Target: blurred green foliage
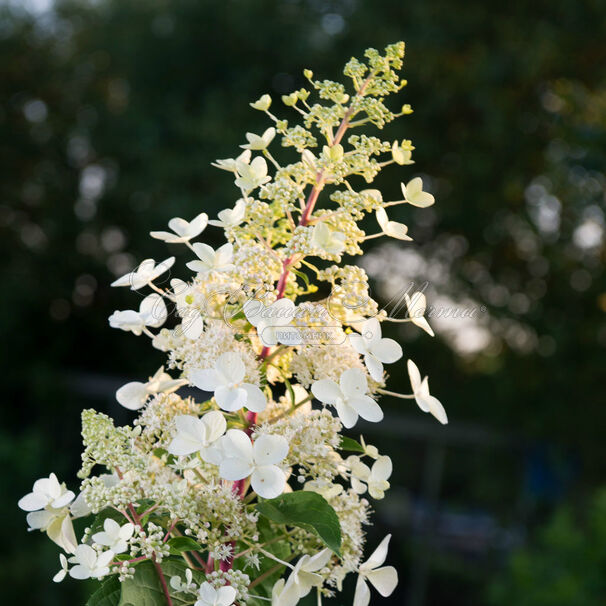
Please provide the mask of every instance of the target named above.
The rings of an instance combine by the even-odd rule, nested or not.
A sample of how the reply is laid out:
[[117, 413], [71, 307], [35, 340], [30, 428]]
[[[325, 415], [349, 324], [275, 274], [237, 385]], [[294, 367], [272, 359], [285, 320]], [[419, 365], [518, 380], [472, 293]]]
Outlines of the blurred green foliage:
[[580, 515], [569, 506], [558, 508], [546, 525], [539, 529], [527, 548], [522, 549], [513, 555], [509, 567], [501, 577], [491, 584], [491, 604], [497, 606], [515, 604], [519, 606], [601, 606], [606, 599], [606, 500], [606, 490], [602, 489], [594, 495]]
[[[396, 197], [400, 182], [422, 173], [438, 201], [430, 222], [404, 208], [391, 218], [406, 222], [423, 257], [440, 262], [434, 268], [440, 287], [428, 292], [477, 301], [488, 308], [491, 345], [465, 356], [443, 339], [421, 339], [407, 327], [398, 336], [423, 371], [431, 375], [432, 391], [442, 399], [453, 422], [467, 420], [511, 435], [516, 445], [542, 440], [575, 468], [574, 489], [583, 492], [599, 482], [604, 470], [602, 433], [606, 417], [603, 392], [606, 296], [603, 237], [606, 139], [605, 4], [600, 0], [540, 0], [498, 4], [465, 0], [225, 0], [98, 0], [94, 2], [58, 1], [52, 13], [30, 13], [18, 1], [0, 6], [0, 213], [2, 366], [6, 375], [0, 434], [1, 463], [9, 470], [0, 511], [7, 532], [1, 577], [7, 603], [80, 604], [86, 592], [76, 582], [50, 588], [56, 550], [41, 535], [26, 535], [24, 518], [15, 500], [30, 489], [32, 480], [54, 469], [63, 480], [73, 478], [79, 462], [79, 409], [93, 406], [128, 419], [112, 402], [78, 397], [69, 386], [75, 372], [144, 378], [159, 366], [163, 357], [132, 336], [108, 329], [106, 317], [114, 310], [133, 306], [133, 294], [109, 289], [112, 278], [144, 258], [186, 254], [149, 239], [148, 231], [163, 228], [169, 218], [230, 207], [237, 195], [228, 175], [209, 166], [213, 159], [234, 156], [245, 131], [261, 132], [266, 121], [247, 104], [266, 92], [278, 97], [305, 84], [301, 71], [310, 66], [319, 77], [336, 78], [348, 57], [402, 38], [407, 43], [405, 74], [410, 83], [401, 96], [416, 112], [386, 129], [384, 137], [414, 140], [416, 165], [387, 171], [379, 186]], [[506, 522], [519, 517], [523, 475], [521, 451], [508, 447], [488, 457], [460, 449], [448, 456], [442, 498], [457, 507], [484, 507]], [[483, 575], [453, 573], [438, 567], [431, 576], [427, 604], [468, 603], [484, 591]], [[403, 453], [406, 462], [393, 482], [418, 492], [422, 482], [417, 446], [394, 441], [390, 454]], [[522, 495], [524, 522], [533, 523], [542, 513]], [[407, 389], [405, 371], [394, 369], [392, 389]], [[421, 413], [393, 401], [399, 412]]]

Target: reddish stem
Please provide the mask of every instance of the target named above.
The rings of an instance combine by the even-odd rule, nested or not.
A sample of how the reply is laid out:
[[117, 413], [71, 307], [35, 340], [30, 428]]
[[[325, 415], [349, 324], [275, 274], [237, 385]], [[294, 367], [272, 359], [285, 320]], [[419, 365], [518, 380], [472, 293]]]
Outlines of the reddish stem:
[[198, 555], [199, 554], [195, 551], [191, 551], [192, 556], [196, 559], [196, 560], [207, 573], [212, 571], [214, 567], [214, 562], [210, 556], [209, 557], [210, 562], [211, 560], [210, 569], [209, 567], [209, 563], [204, 561], [202, 557]]
[[[152, 558], [152, 562], [154, 566], [167, 602], [167, 606], [173, 606], [173, 604], [160, 564], [155, 560], [155, 554]], [[141, 521], [141, 517], [137, 513], [132, 503], [128, 503], [128, 508], [135, 524], [142, 528]], [[122, 481], [123, 475], [120, 469], [117, 466], [115, 469], [118, 476]]]
[[[299, 221], [298, 226], [306, 226], [310, 219], [321, 190], [324, 186], [325, 172], [324, 170], [317, 173], [315, 183], [308, 197]], [[290, 271], [290, 267], [293, 262], [294, 254], [282, 261], [282, 271], [276, 286], [278, 300], [284, 297], [287, 281]], [[340, 143], [346, 131], [354, 109], [353, 102], [345, 114], [329, 147], [332, 147]], [[239, 480], [234, 482], [232, 489], [243, 499], [246, 489], [245, 480]], [[247, 415], [248, 426], [246, 432], [250, 437], [252, 433], [252, 428], [256, 423], [258, 414], [249, 411]], [[226, 571], [231, 569], [233, 564], [233, 554], [231, 558], [220, 562], [220, 570]], [[371, 79], [371, 73], [357, 92], [356, 97], [361, 96]], [[270, 351], [270, 347], [264, 346], [259, 357], [262, 361], [267, 357]], [[235, 547], [235, 541], [229, 543], [232, 547], [232, 554]]]
[[252, 432], [252, 428], [257, 422], [258, 413], [249, 411], [247, 414], [248, 429], [247, 427], [246, 431], [247, 435], [251, 436]]
[[161, 586], [167, 602], [167, 606], [173, 606], [173, 603], [171, 599], [169, 590], [161, 567], [154, 557], [152, 560], [154, 566], [156, 570], [157, 575], [160, 581]]
[[169, 540], [170, 534], [177, 524], [179, 520], [178, 521], [178, 518], [175, 520], [167, 531], [163, 540], [164, 543]]
[[[306, 226], [310, 219], [321, 190], [324, 185], [325, 175], [325, 171], [323, 170], [316, 174], [316, 182], [311, 190], [307, 199], [306, 204], [299, 221], [298, 226]], [[283, 299], [290, 268], [293, 261], [293, 255], [283, 261], [281, 274], [277, 284], [277, 299]], [[350, 119], [354, 111], [354, 105], [353, 101], [349, 108], [345, 114], [329, 147], [334, 147], [340, 143], [348, 127]], [[362, 96], [371, 79], [374, 74], [370, 74], [366, 79], [356, 94], [356, 97]], [[261, 355], [262, 359], [267, 355], [264, 348]]]
[[110, 566], [118, 566], [122, 565], [126, 563], [134, 563], [148, 559], [147, 556], [139, 556], [141, 557], [134, 558], [127, 560], [115, 561], [110, 563]]
[[206, 574], [208, 574], [214, 570], [214, 559], [209, 555], [206, 563], [204, 567], [205, 567]]

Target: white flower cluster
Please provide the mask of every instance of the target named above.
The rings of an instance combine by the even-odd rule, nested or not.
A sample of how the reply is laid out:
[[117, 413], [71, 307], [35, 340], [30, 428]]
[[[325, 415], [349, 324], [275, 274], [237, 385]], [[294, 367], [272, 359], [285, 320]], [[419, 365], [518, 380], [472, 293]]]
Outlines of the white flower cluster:
[[[132, 584], [145, 591], [147, 574], [157, 574], [166, 599], [203, 606], [270, 602], [275, 606], [293, 606], [314, 589], [319, 601], [340, 589], [347, 573], [358, 573], [354, 606], [368, 606], [371, 584], [383, 596], [391, 595], [398, 581], [394, 567], [384, 566], [389, 536], [363, 564], [364, 529], [371, 506], [364, 496], [382, 500], [389, 485], [393, 462], [374, 447], [341, 435], [342, 428], [353, 429], [360, 418], [377, 424], [385, 417], [377, 398], [384, 394], [413, 399], [444, 424], [446, 413], [411, 359], [408, 363], [412, 394], [394, 394], [385, 390], [385, 365], [396, 365], [404, 354], [398, 342], [382, 336], [381, 322], [388, 319], [369, 296], [367, 275], [355, 265], [339, 265], [343, 254], [361, 254], [364, 240], [382, 235], [409, 242], [408, 227], [389, 219], [386, 208], [401, 203], [423, 208], [435, 202], [418, 177], [402, 186], [403, 200], [385, 201], [378, 190], [353, 189], [358, 176], [368, 184], [384, 166], [412, 164], [410, 142], [391, 142], [349, 132], [368, 122], [377, 126], [411, 111], [406, 105], [396, 114], [383, 105], [383, 98], [406, 85], [398, 76], [404, 53], [403, 42], [388, 46], [383, 55], [372, 49], [366, 52], [366, 64], [352, 59], [344, 70], [354, 86], [350, 93], [339, 83], [315, 80], [308, 69], [304, 73], [322, 101], [309, 105], [310, 90], [300, 89], [282, 100], [302, 116], [302, 124], [292, 126], [270, 113], [272, 98], [267, 94], [251, 105], [276, 123], [261, 134], [248, 133], [240, 156], [216, 161], [215, 166], [232, 174], [237, 191], [234, 207], [223, 210], [211, 221], [204, 212], [190, 220], [172, 218], [166, 231], [153, 231], [151, 237], [190, 249], [186, 267], [194, 273], [190, 282], [167, 278], [176, 257], [157, 263], [150, 258], [112, 284], [138, 291], [148, 289], [137, 310], [118, 310], [109, 317], [110, 326], [149, 337], [154, 347], [166, 353], [168, 374], [163, 366], [147, 380], [129, 382], [116, 392], [117, 402], [138, 415], [131, 426], [116, 427], [110, 418], [89, 409], [82, 414], [84, 447], [79, 497], [52, 475], [36, 481], [32, 492], [21, 499], [30, 528], [46, 532], [67, 554], [54, 580], [110, 577], [105, 583], [122, 583], [123, 596]], [[426, 298], [418, 292], [406, 300], [411, 322], [434, 335], [424, 316]], [[281, 167], [269, 150], [278, 138], [296, 157], [293, 163]], [[227, 241], [216, 249], [203, 242], [192, 242], [208, 229], [220, 229]], [[375, 213], [381, 232], [367, 236], [357, 224], [368, 213]], [[80, 541], [76, 540], [72, 519], [91, 515], [91, 522]], [[334, 292], [322, 300], [317, 282], [331, 283]], [[176, 392], [189, 384], [196, 395], [185, 399]], [[330, 189], [328, 209], [318, 203], [323, 190]]]

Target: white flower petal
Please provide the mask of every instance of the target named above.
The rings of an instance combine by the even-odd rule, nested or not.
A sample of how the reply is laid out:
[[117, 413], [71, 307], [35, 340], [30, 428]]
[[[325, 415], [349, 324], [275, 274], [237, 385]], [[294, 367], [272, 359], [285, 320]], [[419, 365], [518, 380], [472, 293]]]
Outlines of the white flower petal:
[[426, 296], [421, 292], [414, 292], [411, 298], [405, 292], [404, 297], [408, 310], [408, 314], [412, 322], [427, 332], [430, 336], [434, 336], [434, 333], [429, 324], [424, 316], [426, 309]]
[[412, 239], [408, 234], [408, 227], [404, 224], [398, 222], [392, 221], [388, 221], [387, 225], [386, 225], [384, 230], [385, 234], [389, 236], [400, 240], [407, 241], [411, 241]]
[[365, 374], [360, 368], [352, 368], [344, 371], [341, 376], [339, 382], [342, 393], [349, 397], [357, 395], [363, 395], [367, 393], [368, 389], [367, 379]]
[[214, 392], [222, 383], [221, 377], [218, 374], [215, 369], [197, 369], [189, 372], [189, 381], [196, 387], [207, 392]]
[[208, 222], [208, 216], [206, 213], [202, 212], [193, 219], [189, 224], [188, 233], [191, 238], [196, 237], [206, 229]]
[[233, 457], [229, 457], [221, 461], [219, 471], [220, 476], [224, 479], [231, 481], [241, 480], [249, 476], [252, 472], [254, 468], [252, 464], [249, 460]]
[[225, 433], [227, 425], [224, 415], [219, 411], [211, 411], [202, 416], [202, 422], [206, 429], [206, 440], [209, 444], [215, 441]]
[[129, 382], [116, 391], [116, 400], [124, 407], [130, 410], [137, 410], [143, 407], [149, 395], [145, 384], [140, 382]]
[[66, 490], [65, 492], [51, 502], [51, 505], [53, 508], [60, 509], [66, 506], [75, 498], [75, 494], [71, 491]]
[[96, 568], [104, 569], [113, 559], [115, 554], [112, 550], [108, 550], [98, 555], [96, 563]]
[[168, 451], [172, 454], [179, 456], [187, 455], [196, 452], [201, 448], [206, 445], [206, 426], [199, 418], [188, 415], [180, 415], [175, 418], [175, 422], [178, 433], [173, 439], [168, 447]]
[[222, 461], [226, 458], [223, 448], [222, 440], [218, 440], [210, 446], [200, 449], [200, 455], [203, 460], [208, 463], [219, 466]]
[[348, 335], [350, 344], [359, 354], [364, 355], [367, 353], [368, 349], [366, 340], [362, 336], [358, 334], [353, 333]]
[[432, 205], [435, 201], [434, 196], [429, 193], [422, 190], [423, 184], [421, 177], [415, 177], [405, 187], [402, 183], [402, 191], [407, 202], [416, 207], [425, 208]]
[[360, 332], [366, 343], [367, 347], [371, 347], [372, 345], [380, 340], [382, 335], [381, 327], [380, 323], [377, 318], [369, 318], [363, 322], [360, 328]]
[[62, 569], [56, 573], [53, 578], [52, 577], [53, 582], [57, 583], [63, 581], [67, 573], [67, 569]]
[[358, 494], [363, 494], [366, 492], [367, 488], [366, 484], [365, 484], [359, 480], [355, 476], [351, 476], [351, 485], [353, 490]]
[[223, 439], [223, 448], [227, 457], [234, 457], [244, 459], [248, 461], [252, 464], [253, 460], [253, 446], [249, 436], [244, 431], [233, 429], [229, 429]]
[[246, 405], [248, 395], [246, 390], [241, 387], [232, 387], [221, 385], [214, 391], [215, 399], [220, 408], [228, 412], [234, 412], [239, 410]]
[[215, 261], [215, 252], [213, 248], [209, 245], [204, 243], [194, 243], [192, 246], [194, 252], [201, 261], [209, 268], [213, 266]]
[[311, 557], [305, 566], [305, 569], [308, 571], [315, 572], [320, 570], [326, 566], [330, 560], [332, 556], [332, 552], [329, 548], [325, 548]]
[[398, 577], [396, 569], [392, 565], [368, 572], [366, 576], [368, 580], [377, 590], [382, 597], [387, 597], [393, 593], [398, 582]]
[[186, 267], [192, 271], [196, 273], [204, 274], [210, 271], [210, 266], [203, 261], [198, 260], [194, 260], [186, 263]]
[[38, 493], [33, 492], [26, 495], [18, 501], [18, 507], [25, 511], [31, 512], [39, 510], [43, 508], [48, 504], [49, 500], [48, 496]]
[[90, 569], [85, 567], [81, 565], [76, 565], [69, 570], [69, 575], [73, 578], [79, 580], [83, 580], [87, 579], [91, 577], [91, 573]]
[[122, 526], [119, 531], [119, 537], [123, 540], [127, 541], [131, 538], [134, 532], [134, 524], [128, 522]]
[[354, 408], [350, 406], [347, 402], [341, 399], [338, 399], [335, 405], [336, 410], [339, 417], [341, 421], [346, 428], [350, 428], [354, 426], [358, 419], [358, 414]]
[[355, 410], [364, 420], [371, 422], [379, 422], [383, 419], [384, 415], [382, 410], [378, 403], [369, 396], [365, 395], [358, 395], [349, 398], [348, 401], [349, 406]]
[[381, 542], [365, 563], [360, 567], [361, 571], [364, 570], [364, 572], [371, 570], [383, 565], [387, 556], [389, 543], [391, 538], [391, 534], [388, 534]]
[[70, 512], [73, 518], [79, 518], [84, 517], [92, 513], [91, 509], [85, 498], [85, 492], [80, 492], [70, 506]]
[[179, 217], [176, 217], [169, 220], [168, 226], [173, 232], [179, 236], [184, 236], [187, 232], [189, 227], [189, 223], [185, 220]]
[[215, 364], [215, 369], [225, 383], [240, 383], [244, 378], [246, 370], [240, 354], [236, 352], [228, 352], [221, 355], [217, 360]]
[[254, 442], [253, 449], [253, 453], [255, 464], [262, 466], [267, 465], [273, 465], [282, 461], [287, 455], [289, 451], [289, 443], [283, 436], [275, 435], [263, 434]]
[[419, 389], [421, 385], [421, 377], [419, 369], [413, 361], [409, 359], [407, 362], [407, 367], [410, 380], [413, 392], [416, 393]]
[[293, 320], [296, 306], [292, 300], [286, 298], [282, 298], [272, 303], [266, 310], [265, 316], [272, 325], [277, 326], [286, 326]]
[[168, 232], [164, 231], [153, 231], [149, 233], [151, 237], [157, 239], [165, 241], [168, 243], [176, 243], [182, 240], [181, 238], [173, 233]]
[[442, 424], [447, 424], [448, 420], [446, 412], [442, 404], [436, 397], [430, 395], [423, 398], [424, 403], [427, 407], [429, 412]]
[[383, 364], [374, 355], [370, 354], [366, 354], [364, 358], [366, 365], [370, 375], [375, 381], [379, 382], [383, 382]]
[[216, 603], [219, 606], [231, 606], [235, 600], [237, 593], [234, 587], [227, 585], [221, 587], [217, 589], [216, 596], [217, 594]]
[[49, 538], [68, 553], [73, 553], [78, 545], [70, 516], [66, 513], [63, 517], [59, 516], [54, 519], [49, 525], [46, 531]]
[[379, 360], [384, 363], [393, 363], [400, 359], [403, 354], [401, 346], [393, 339], [383, 338], [372, 344], [371, 349], [372, 354]]
[[243, 305], [243, 311], [245, 316], [252, 326], [257, 327], [263, 318], [266, 307], [262, 301], [252, 299], [246, 301]]
[[377, 221], [382, 230], [385, 231], [385, 228], [389, 221], [387, 214], [387, 213], [383, 207], [379, 207], [375, 212]]
[[429, 395], [428, 380], [426, 376], [415, 393], [415, 400], [420, 409], [424, 412], [429, 412], [431, 408], [431, 403], [429, 402], [430, 394]]
[[197, 309], [192, 309], [183, 319], [180, 326], [181, 333], [187, 338], [191, 340], [197, 340], [201, 335], [204, 328], [204, 321], [200, 313]]
[[373, 481], [385, 481], [389, 479], [392, 473], [393, 469], [393, 465], [390, 457], [386, 456], [380, 456], [375, 462], [372, 467], [371, 474]]
[[412, 319], [412, 322], [426, 332], [431, 336], [435, 336], [433, 329], [431, 327], [425, 317], [418, 317], [420, 318], [416, 318]]
[[248, 410], [257, 413], [263, 412], [265, 410], [267, 403], [266, 397], [260, 388], [254, 385], [246, 383], [241, 384], [241, 388], [245, 390], [247, 394], [246, 404], [245, 405]]
[[166, 321], [168, 313], [162, 296], [156, 293], [154, 293], [144, 298], [140, 305], [139, 313], [145, 325], [152, 327], [159, 327]]
[[233, 245], [228, 242], [217, 249], [215, 256], [215, 267], [219, 268], [223, 267], [232, 262], [233, 258]]
[[265, 466], [257, 467], [251, 475], [251, 485], [254, 491], [260, 496], [264, 498], [271, 499], [281, 495], [286, 485], [286, 479], [284, 473], [276, 465]]
[[342, 399], [343, 395], [339, 386], [336, 382], [330, 379], [322, 379], [312, 383], [311, 390], [315, 398], [322, 402], [334, 405], [338, 399]]
[[202, 602], [213, 606], [216, 604], [217, 591], [209, 582], [203, 582], [199, 589], [199, 595]]
[[353, 603], [353, 606], [368, 606], [370, 602], [371, 594], [367, 584], [362, 576], [360, 575], [357, 580]]

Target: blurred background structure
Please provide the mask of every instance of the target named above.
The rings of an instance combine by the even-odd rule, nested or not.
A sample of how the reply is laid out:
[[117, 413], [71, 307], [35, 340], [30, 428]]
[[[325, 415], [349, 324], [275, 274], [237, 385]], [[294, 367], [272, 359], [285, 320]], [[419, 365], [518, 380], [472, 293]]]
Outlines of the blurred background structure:
[[[38, 532], [27, 536], [25, 518], [15, 504], [37, 478], [55, 470], [70, 486], [79, 465], [79, 413], [91, 405], [127, 423], [130, 414], [115, 403], [113, 393], [123, 380], [149, 376], [162, 362], [162, 355], [132, 335], [108, 329], [108, 315], [133, 303], [128, 293], [108, 288], [111, 281], [147, 257], [164, 258], [164, 244], [147, 237], [174, 216], [190, 217], [233, 205], [235, 195], [230, 176], [209, 166], [214, 159], [235, 156], [246, 131], [261, 132], [267, 122], [247, 104], [269, 91], [279, 112], [279, 96], [303, 85], [302, 68], [309, 67], [320, 77], [337, 79], [347, 58], [400, 39], [408, 44], [404, 73], [409, 83], [400, 97], [416, 111], [385, 129], [385, 138], [413, 139], [415, 165], [385, 170], [380, 185], [389, 195], [398, 196], [400, 182], [421, 174], [438, 202], [429, 212], [399, 207], [393, 218], [407, 223], [416, 242], [376, 245], [363, 261], [377, 293], [387, 302], [408, 282], [429, 283], [427, 292], [437, 336], [433, 341], [405, 324], [393, 332], [432, 382], [432, 391], [444, 402], [452, 424], [443, 428], [408, 401], [386, 401], [388, 421], [364, 432], [398, 462], [388, 497], [377, 504], [376, 527], [370, 531], [370, 548], [389, 528], [394, 534], [391, 557], [402, 578], [396, 594], [380, 603], [413, 606], [590, 606], [606, 603], [606, 497], [604, 486], [606, 409], [606, 281], [604, 272], [606, 191], [606, 6], [605, 0], [521, 0], [513, 4], [466, 0], [71, 0], [0, 1], [0, 233], [2, 290], [0, 318], [4, 383], [0, 438], [3, 485], [0, 513], [3, 532], [0, 573], [4, 603], [43, 606], [85, 604], [85, 587], [72, 580], [54, 586], [50, 580], [58, 568], [57, 548]], [[405, 363], [392, 370], [392, 390], [407, 390]], [[438, 313], [443, 309], [476, 310], [456, 316]]]

